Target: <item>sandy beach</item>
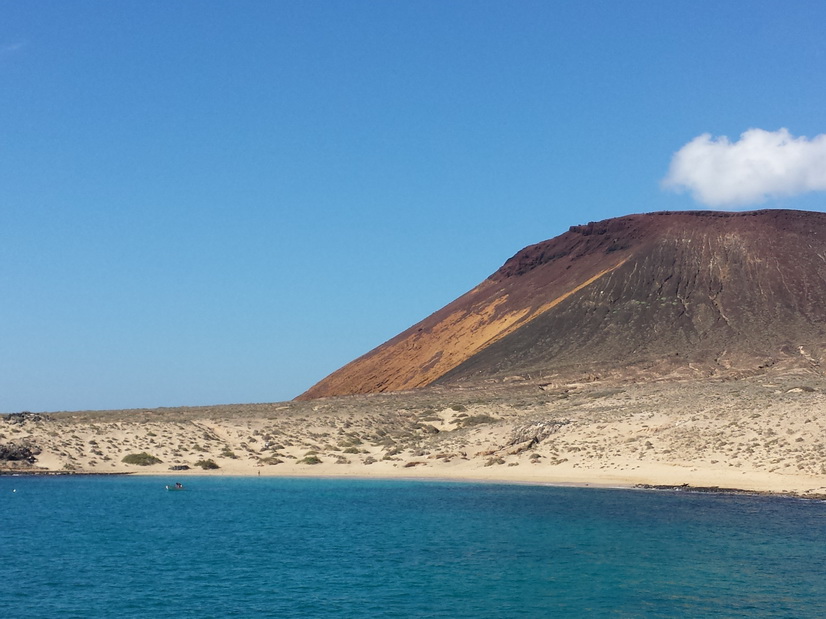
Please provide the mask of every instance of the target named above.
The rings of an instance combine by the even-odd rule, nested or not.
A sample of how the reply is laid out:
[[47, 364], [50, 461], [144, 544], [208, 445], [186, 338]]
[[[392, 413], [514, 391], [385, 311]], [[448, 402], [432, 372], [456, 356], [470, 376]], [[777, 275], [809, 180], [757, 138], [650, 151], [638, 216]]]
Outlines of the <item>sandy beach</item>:
[[428, 390], [382, 395], [333, 398], [304, 402], [106, 411], [13, 414], [0, 417], [0, 445], [28, 448], [33, 459], [0, 460], [4, 472], [124, 473], [160, 476], [169, 481], [184, 481], [190, 475], [254, 476], [309, 476], [442, 479], [617, 486], [684, 484], [814, 496], [826, 493], [826, 421], [821, 413], [826, 405], [826, 380], [800, 372], [729, 380], [706, 379], [625, 384], [601, 382], [557, 384], [516, 381], [510, 384], [463, 390]]

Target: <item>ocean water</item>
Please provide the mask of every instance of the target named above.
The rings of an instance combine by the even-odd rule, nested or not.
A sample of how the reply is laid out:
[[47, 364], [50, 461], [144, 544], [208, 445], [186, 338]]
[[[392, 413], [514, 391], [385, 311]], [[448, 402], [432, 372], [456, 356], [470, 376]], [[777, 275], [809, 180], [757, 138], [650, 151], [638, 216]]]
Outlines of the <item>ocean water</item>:
[[165, 492], [166, 479], [135, 477], [0, 477], [0, 614], [4, 617], [282, 617], [319, 618], [452, 617], [826, 617], [826, 503], [796, 499], [564, 487], [400, 481], [248, 478], [187, 478], [185, 492]]

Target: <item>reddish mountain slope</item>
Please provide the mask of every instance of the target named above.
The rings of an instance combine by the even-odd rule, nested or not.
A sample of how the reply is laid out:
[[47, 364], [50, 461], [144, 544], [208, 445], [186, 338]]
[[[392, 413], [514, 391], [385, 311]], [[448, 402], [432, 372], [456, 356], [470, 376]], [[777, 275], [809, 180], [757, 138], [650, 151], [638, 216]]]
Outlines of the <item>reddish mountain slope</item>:
[[322, 380], [299, 398], [304, 399], [336, 395], [413, 389], [437, 382], [447, 383], [513, 375], [592, 374], [635, 372], [662, 374], [688, 370], [692, 372], [751, 371], [779, 363], [817, 367], [826, 341], [826, 214], [781, 210], [742, 213], [684, 212], [633, 215], [575, 227], [558, 237], [524, 249], [480, 285], [416, 325]]

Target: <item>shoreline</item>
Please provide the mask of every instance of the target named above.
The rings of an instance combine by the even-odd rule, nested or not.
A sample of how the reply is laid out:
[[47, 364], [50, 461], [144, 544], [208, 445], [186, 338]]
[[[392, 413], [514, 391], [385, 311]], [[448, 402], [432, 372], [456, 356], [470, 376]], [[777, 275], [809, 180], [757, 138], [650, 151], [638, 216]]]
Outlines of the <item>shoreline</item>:
[[519, 384], [468, 390], [434, 390], [266, 404], [169, 409], [16, 414], [0, 416], [0, 465], [7, 474], [124, 474], [162, 476], [172, 480], [195, 476], [256, 476], [434, 480], [593, 487], [732, 490], [777, 495], [821, 497], [826, 491], [826, 377], [791, 374], [726, 381], [710, 380], [634, 383]]
[[[793, 491], [785, 491], [716, 486], [697, 486], [686, 483], [676, 484], [656, 484], [624, 482], [586, 481], [570, 481], [484, 477], [412, 476], [386, 476], [349, 474], [345, 475], [321, 474], [271, 474], [267, 475], [234, 473], [217, 475], [198, 471], [185, 471], [190, 474], [182, 477], [209, 478], [213, 477], [246, 479], [259, 478], [377, 481], [396, 481], [430, 483], [486, 484], [536, 486], [541, 487], [586, 488], [609, 490], [632, 490], [679, 493], [786, 498], [800, 499], [826, 502], [826, 493], [804, 493]], [[0, 477], [111, 477], [115, 476], [155, 478], [176, 476], [161, 472], [136, 472], [130, 471], [114, 472], [64, 471], [24, 471], [0, 470]], [[173, 474], [182, 471], [168, 471]]]

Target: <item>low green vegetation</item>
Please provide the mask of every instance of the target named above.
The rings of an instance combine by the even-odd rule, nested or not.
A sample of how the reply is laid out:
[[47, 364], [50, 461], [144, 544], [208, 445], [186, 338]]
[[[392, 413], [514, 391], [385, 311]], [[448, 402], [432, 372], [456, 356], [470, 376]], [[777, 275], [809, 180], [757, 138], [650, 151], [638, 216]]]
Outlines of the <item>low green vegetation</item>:
[[194, 466], [200, 467], [204, 470], [211, 470], [220, 468], [218, 464], [217, 464], [211, 459], [207, 459], [205, 460], [200, 460], [194, 463]]
[[163, 462], [160, 459], [145, 452], [134, 454], [127, 454], [122, 460], [123, 463], [141, 466], [147, 466], [157, 464]]

